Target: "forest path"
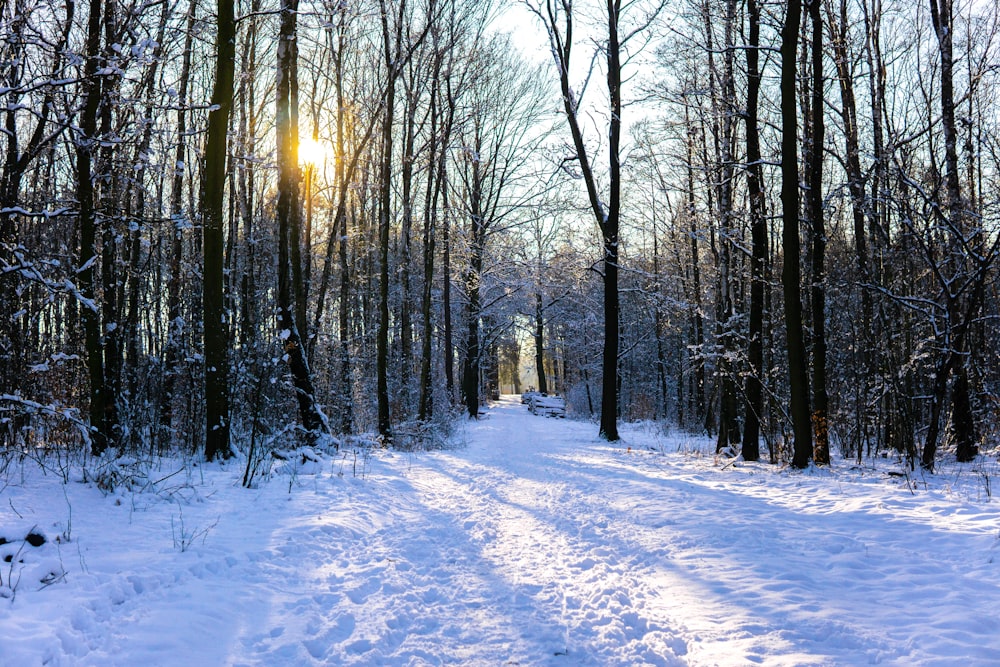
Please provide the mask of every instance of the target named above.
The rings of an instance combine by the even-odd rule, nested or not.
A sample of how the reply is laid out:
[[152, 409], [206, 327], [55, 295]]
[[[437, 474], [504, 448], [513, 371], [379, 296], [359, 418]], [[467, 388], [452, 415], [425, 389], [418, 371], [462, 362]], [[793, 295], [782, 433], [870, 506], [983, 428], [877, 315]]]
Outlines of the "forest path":
[[[165, 459], [149, 472], [152, 488], [106, 495], [90, 484], [62, 483], [58, 477], [24, 468], [18, 484], [0, 485], [0, 528], [9, 536], [36, 526], [48, 532], [51, 541], [39, 550], [2, 546], [23, 559], [0, 568], [6, 583], [15, 572], [16, 598], [0, 605], [0, 665], [127, 666], [512, 665], [630, 667], [638, 665], [1000, 665], [1000, 507], [988, 496], [989, 462], [925, 478], [904, 479], [842, 461], [831, 468], [795, 471], [762, 463], [724, 462], [702, 454], [710, 443], [650, 426], [623, 425], [623, 442], [607, 443], [591, 423], [532, 416], [514, 397], [505, 397], [480, 420], [459, 425], [453, 450], [411, 453], [379, 449], [355, 460], [353, 450], [291, 475], [278, 471], [257, 489], [242, 489], [240, 464], [183, 465]], [[65, 573], [54, 585], [36, 583], [49, 572]]]
[[[566, 474], [573, 468], [572, 455], [581, 442], [603, 447], [590, 424], [531, 416], [514, 399], [506, 398], [483, 419], [468, 426], [466, 446], [455, 451], [391, 456], [398, 478], [386, 478], [384, 470], [370, 476], [365, 485], [385, 487], [351, 499], [350, 506], [319, 514], [306, 525], [278, 531], [271, 542], [295, 546], [271, 551], [264, 560], [271, 566], [288, 562], [286, 579], [293, 588], [269, 601], [270, 615], [255, 622], [256, 631], [242, 637], [235, 664], [308, 664], [667, 665], [684, 664], [685, 643], [666, 624], [665, 608], [652, 572], [639, 570], [629, 547], [609, 541], [608, 526], [621, 520], [620, 510], [573, 488]], [[287, 560], [294, 552], [294, 560], [313, 565], [302, 569]], [[343, 521], [345, 512], [353, 515], [349, 527]], [[354, 536], [345, 540], [345, 526]]]
[[[252, 664], [268, 664], [274, 657], [302, 664], [656, 665], [918, 663], [938, 654], [988, 664], [1000, 654], [997, 619], [979, 616], [969, 628], [969, 609], [989, 610], [1000, 593], [996, 568], [982, 560], [971, 563], [955, 552], [954, 533], [972, 533], [988, 551], [993, 545], [981, 517], [942, 517], [895, 489], [860, 482], [860, 490], [832, 484], [822, 473], [773, 476], [773, 468], [744, 467], [740, 472], [647, 451], [629, 440], [612, 444], [598, 438], [592, 423], [534, 417], [512, 397], [506, 397], [482, 420], [468, 425], [463, 449], [390, 457], [361, 493], [344, 506], [280, 541], [297, 544], [297, 562], [314, 564], [309, 572], [293, 571], [310, 592], [270, 605], [276, 612], [242, 655]], [[938, 600], [931, 637], [923, 630], [929, 621], [907, 602], [912, 597]], [[856, 491], [885, 493], [876, 506]], [[992, 639], [970, 656], [969, 647], [993, 631]], [[343, 539], [344, 516], [349, 516], [353, 539]], [[958, 594], [948, 581], [966, 581]], [[926, 542], [940, 532], [937, 549]]]

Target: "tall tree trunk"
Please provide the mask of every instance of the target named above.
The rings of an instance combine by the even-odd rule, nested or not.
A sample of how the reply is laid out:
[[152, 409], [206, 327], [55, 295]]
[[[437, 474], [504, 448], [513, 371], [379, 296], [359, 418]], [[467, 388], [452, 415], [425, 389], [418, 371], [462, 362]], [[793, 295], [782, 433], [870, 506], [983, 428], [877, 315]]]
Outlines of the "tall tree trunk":
[[77, 141], [77, 195], [79, 208], [80, 258], [78, 273], [81, 294], [85, 300], [82, 314], [89, 381], [89, 416], [92, 454], [99, 455], [114, 444], [111, 425], [108, 419], [108, 405], [114, 398], [108, 396], [105, 383], [104, 356], [100, 310], [98, 305], [94, 270], [98, 261], [97, 247], [98, 218], [93, 178], [94, 149], [98, 144], [98, 114], [103, 80], [97, 74], [100, 67], [102, 0], [90, 0], [89, 10], [84, 81], [85, 100], [80, 120], [80, 137]]
[[[618, 29], [618, 24], [621, 8], [620, 0], [607, 0], [608, 34], [607, 57], [607, 84], [610, 104], [609, 135], [609, 201], [602, 227], [604, 243], [604, 343], [602, 366], [602, 397], [600, 434], [609, 441], [619, 440], [617, 420], [618, 412], [619, 373], [618, 368], [620, 307], [618, 290], [620, 202], [621, 184], [620, 145], [622, 116], [620, 43]], [[598, 205], [594, 212], [599, 212], [602, 207]]]
[[944, 347], [932, 399], [932, 413], [921, 458], [921, 466], [932, 471], [936, 454], [941, 407], [945, 400], [949, 374], [954, 374], [956, 387], [952, 390], [953, 433], [956, 443], [956, 456], [961, 461], [973, 460], [977, 453], [975, 425], [969, 401], [966, 337], [973, 303], [960, 291], [969, 277], [965, 248], [969, 243], [969, 206], [962, 196], [958, 160], [958, 137], [955, 114], [954, 81], [954, 33], [952, 0], [931, 0], [931, 19], [938, 41], [941, 68], [940, 79], [941, 120], [945, 149], [945, 180], [946, 202], [936, 210], [948, 212], [944, 221], [948, 239], [941, 265], [949, 267], [952, 274], [940, 285], [944, 295], [946, 316]]
[[[172, 12], [165, 4], [161, 9], [157, 30], [156, 42], [150, 63], [143, 78], [142, 94], [146, 96], [142, 122], [143, 130], [134, 160], [138, 167], [135, 179], [130, 182], [131, 195], [128, 201], [135, 200], [135, 212], [128, 218], [129, 230], [129, 253], [126, 294], [127, 300], [127, 314], [125, 322], [127, 399], [134, 419], [137, 413], [139, 384], [140, 310], [142, 299], [140, 264], [144, 221], [153, 217], [147, 209], [146, 194], [147, 155], [150, 150], [154, 126], [153, 120], [154, 110], [153, 105], [166, 28]], [[128, 430], [129, 445], [134, 448], [138, 446], [140, 434], [146, 426], [134, 422]]]
[[420, 387], [418, 410], [418, 421], [428, 421], [432, 418], [434, 410], [433, 361], [433, 291], [438, 207], [441, 191], [446, 175], [447, 154], [446, 147], [450, 143], [451, 113], [447, 113], [445, 118], [441, 120], [441, 72], [445, 55], [437, 42], [437, 32], [434, 36], [435, 54], [429, 96], [430, 112], [428, 159], [428, 181], [425, 193], [423, 267], [422, 316], [423, 320], [421, 346]]
[[766, 285], [766, 265], [768, 253], [768, 233], [759, 136], [758, 113], [761, 76], [759, 60], [760, 10], [756, 0], [747, 0], [749, 27], [749, 36], [747, 52], [748, 87], [746, 112], [747, 176], [751, 226], [751, 273], [748, 342], [748, 370], [744, 389], [746, 406], [742, 444], [742, 455], [745, 461], [759, 461], [760, 424], [763, 413], [762, 379], [763, 375], [764, 301]]
[[338, 257], [340, 272], [338, 326], [340, 361], [341, 422], [340, 427], [341, 433], [348, 434], [353, 432], [354, 411], [353, 402], [353, 385], [351, 369], [350, 330], [350, 272], [348, 242], [348, 222], [346, 208], [335, 222], [339, 230]]
[[789, 371], [790, 409], [794, 436], [792, 465], [797, 468], [807, 468], [812, 452], [812, 431], [809, 406], [808, 364], [805, 349], [802, 318], [799, 222], [799, 206], [796, 72], [802, 4], [800, 0], [789, 0], [782, 32], [781, 57], [781, 81], [782, 141], [781, 163], [782, 183], [781, 195], [783, 231], [782, 235], [783, 263], [782, 278], [785, 307], [786, 340]]
[[825, 261], [826, 239], [823, 199], [824, 116], [823, 37], [823, 26], [820, 9], [820, 0], [809, 0], [809, 12], [812, 28], [812, 94], [811, 113], [812, 127], [809, 151], [809, 204], [812, 227], [812, 265], [811, 288], [813, 323], [812, 369], [813, 401], [812, 423], [814, 440], [813, 459], [818, 464], [829, 464], [830, 460], [828, 436], [828, 398], [826, 378], [827, 354], [825, 300]]
[[402, 214], [399, 244], [400, 310], [400, 373], [401, 401], [404, 411], [411, 411], [411, 384], [413, 356], [413, 330], [411, 306], [411, 256], [413, 216], [414, 156], [417, 131], [416, 123], [417, 107], [419, 93], [413, 71], [410, 77], [404, 79], [406, 99], [404, 118], [403, 152], [401, 170], [401, 194]]
[[[108, 434], [116, 446], [120, 445], [120, 405], [122, 398], [122, 366], [123, 330], [120, 306], [123, 300], [123, 288], [119, 247], [123, 236], [122, 217], [118, 212], [123, 208], [122, 184], [124, 180], [114, 165], [117, 154], [114, 142], [101, 140], [98, 154], [97, 169], [93, 176], [99, 187], [95, 187], [98, 228], [101, 239], [101, 259], [100, 263], [101, 295], [100, 301], [104, 358], [105, 418]], [[118, 73], [106, 73], [101, 78], [98, 136], [112, 138], [115, 134], [115, 112], [119, 105], [121, 77]], [[103, 7], [102, 26], [105, 36], [105, 51], [120, 39], [115, 2], [105, 2]]]
[[[281, 17], [279, 26], [277, 99], [276, 129], [278, 136], [279, 179], [278, 204], [279, 230], [279, 243], [286, 238], [280, 231], [282, 222], [286, 223], [288, 250], [288, 265], [279, 262], [279, 271], [289, 270], [291, 299], [283, 304], [279, 304], [279, 309], [288, 306], [295, 325], [294, 330], [298, 337], [297, 348], [305, 350], [308, 346], [309, 336], [306, 318], [307, 300], [303, 251], [303, 224], [300, 184], [302, 180], [298, 150], [299, 143], [298, 130], [299, 109], [298, 100], [298, 47], [297, 22], [298, 0], [281, 0]], [[281, 197], [286, 196], [287, 209], [282, 212]], [[283, 157], [281, 151], [282, 138], [286, 143]], [[288, 124], [281, 128], [282, 119]], [[282, 220], [283, 212], [288, 215]]]
[[299, 195], [297, 80], [297, 22], [298, 0], [282, 0], [277, 55], [276, 109], [277, 155], [279, 173], [277, 215], [279, 241], [278, 256], [278, 317], [283, 347], [291, 373], [302, 424], [311, 441], [328, 432], [326, 421], [315, 402], [315, 395], [307, 358], [298, 326], [297, 303], [304, 299], [301, 265], [296, 272], [296, 265], [302, 262], [301, 254], [296, 252], [301, 237], [296, 231], [301, 226], [301, 203]]
[[442, 201], [444, 205], [443, 213], [442, 246], [442, 299], [443, 331], [444, 340], [443, 347], [446, 389], [449, 400], [453, 402], [455, 393], [454, 362], [454, 337], [451, 296], [451, 212], [449, 199], [448, 180], [446, 172], [442, 171], [440, 183]]
[[[602, 201], [579, 119], [579, 99], [570, 84], [571, 58], [573, 42], [573, 8], [571, 3], [547, 4], [545, 13], [537, 13], [547, 28], [558, 74], [564, 112], [572, 136], [575, 155], [587, 193], [589, 205], [602, 237], [604, 340], [602, 355], [602, 386], [600, 435], [610, 441], [618, 441], [619, 388], [620, 384], [618, 363], [619, 343], [619, 318], [620, 304], [618, 288], [619, 264], [619, 234], [621, 199], [621, 173], [620, 150], [622, 114], [621, 77], [622, 69], [619, 24], [622, 8], [620, 0], [607, 0], [605, 7], [607, 23], [607, 39], [605, 53], [607, 60], [606, 80], [608, 96], [608, 176], [607, 205]], [[564, 25], [557, 25], [561, 16]]]
[[202, 299], [204, 334], [206, 425], [205, 456], [207, 460], [230, 457], [230, 428], [229, 365], [227, 353], [229, 346], [229, 318], [225, 308], [224, 281], [224, 243], [223, 210], [228, 140], [228, 123], [233, 101], [236, 29], [233, 0], [217, 0], [217, 41], [214, 85], [209, 114], [202, 197], [204, 277]]
[[[467, 412], [470, 418], [478, 418], [480, 397], [480, 373], [483, 356], [481, 346], [481, 322], [482, 318], [481, 287], [482, 272], [485, 250], [486, 222], [483, 209], [483, 178], [481, 162], [478, 158], [482, 153], [482, 145], [477, 141], [473, 141], [469, 152], [478, 157], [471, 159], [471, 180], [466, 179], [466, 186], [470, 200], [469, 205], [469, 265], [465, 272], [465, 283], [467, 299], [467, 330], [465, 356], [463, 364], [462, 392]], [[476, 139], [480, 138], [477, 132]]]
[[[244, 51], [242, 69], [245, 81], [241, 88], [241, 114], [240, 125], [242, 165], [238, 171], [241, 191], [240, 200], [244, 239], [254, 239], [256, 232], [255, 190], [256, 182], [255, 156], [257, 141], [258, 113], [256, 105], [256, 79], [258, 51], [258, 32], [259, 18], [255, 15], [259, 10], [261, 0], [252, 0]], [[256, 303], [256, 268], [257, 244], [249, 242], [244, 262], [244, 269], [240, 281], [241, 304], [240, 321], [240, 343], [247, 346], [258, 341], [259, 310]]]
[[706, 414], [706, 372], [703, 353], [704, 341], [704, 317], [703, 313], [698, 221], [696, 205], [694, 154], [695, 136], [690, 116], [689, 105], [684, 103], [685, 125], [688, 129], [686, 140], [686, 214], [688, 229], [692, 286], [691, 289], [694, 308], [690, 309], [691, 315], [691, 331], [692, 339], [688, 347], [688, 360], [693, 369], [690, 375], [693, 391], [688, 392], [694, 414], [688, 419], [693, 423], [701, 423]]
[[[735, 334], [733, 330], [736, 311], [734, 264], [734, 254], [736, 230], [733, 221], [733, 182], [735, 175], [734, 147], [736, 131], [736, 110], [734, 64], [734, 35], [736, 16], [736, 0], [727, 0], [724, 24], [725, 42], [721, 88], [721, 99], [713, 92], [713, 126], [716, 137], [716, 152], [718, 163], [716, 187], [720, 222], [720, 240], [717, 314], [718, 312], [717, 334], [721, 355], [717, 364], [720, 393], [719, 430], [717, 441], [718, 452], [740, 441], [738, 418], [738, 390], [736, 384], [736, 371], [731, 360], [735, 357]], [[710, 25], [706, 27], [710, 34], [712, 29]], [[706, 21], [709, 15], [706, 7]]]
[[401, 50], [402, 30], [406, 1], [401, 2], [395, 35], [391, 37], [389, 21], [389, 9], [385, 0], [380, 0], [383, 46], [387, 80], [386, 99], [382, 129], [381, 162], [379, 180], [378, 253], [379, 261], [378, 302], [378, 328], [376, 338], [376, 371], [377, 425], [379, 433], [385, 443], [391, 443], [392, 438], [388, 383], [389, 337], [389, 282], [390, 278], [389, 261], [389, 247], [392, 203], [391, 190], [393, 151], [393, 129], [395, 98], [395, 86], [400, 65], [399, 58]]
[[667, 415], [668, 393], [666, 349], [663, 333], [663, 314], [660, 300], [662, 296], [662, 288], [660, 284], [660, 270], [658, 234], [658, 226], [655, 219], [655, 202], [653, 202], [654, 215], [653, 228], [653, 274], [656, 278], [655, 288], [654, 325], [654, 330], [656, 341], [658, 392], [657, 408], [654, 417], [660, 419], [666, 419]]
[[478, 418], [479, 402], [481, 349], [480, 332], [481, 303], [479, 282], [482, 269], [482, 253], [473, 251], [469, 268], [466, 274], [466, 290], [468, 299], [466, 344], [465, 357], [463, 361], [462, 394], [466, 409], [470, 418]]
[[[425, 212], [423, 269], [424, 283], [421, 298], [421, 308], [422, 324], [418, 406], [417, 419], [421, 421], [428, 421], [432, 418], [434, 409], [433, 385], [433, 287], [436, 213], [434, 208], [428, 208]], [[428, 183], [435, 191], [438, 186]], [[435, 193], [433, 200], [437, 198]]]

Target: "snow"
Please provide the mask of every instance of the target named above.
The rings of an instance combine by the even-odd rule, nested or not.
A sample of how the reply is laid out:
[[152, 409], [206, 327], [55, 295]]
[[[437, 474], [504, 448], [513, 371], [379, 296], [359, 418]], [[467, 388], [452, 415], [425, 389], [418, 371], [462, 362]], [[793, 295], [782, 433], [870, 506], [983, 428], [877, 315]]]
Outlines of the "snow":
[[[795, 470], [714, 458], [708, 441], [662, 433], [652, 426], [623, 426], [623, 442], [604, 443], [591, 423], [534, 417], [513, 397], [506, 397], [481, 420], [459, 428], [453, 450], [413, 453], [360, 449], [275, 463], [275, 473], [256, 490], [242, 489], [240, 463], [199, 466], [177, 461], [118, 460], [119, 488], [106, 495], [77, 468], [51, 459], [45, 471], [30, 461], [8, 463], [0, 479], [0, 555], [13, 554], [10, 564], [0, 560], [0, 616], [2, 665], [932, 665], [1000, 664], [1000, 539], [1000, 518], [988, 485], [996, 462], [953, 468], [934, 476], [889, 476], [890, 460], [878, 470], [839, 460], [832, 469]], [[22, 541], [30, 531], [48, 539], [39, 548]]]

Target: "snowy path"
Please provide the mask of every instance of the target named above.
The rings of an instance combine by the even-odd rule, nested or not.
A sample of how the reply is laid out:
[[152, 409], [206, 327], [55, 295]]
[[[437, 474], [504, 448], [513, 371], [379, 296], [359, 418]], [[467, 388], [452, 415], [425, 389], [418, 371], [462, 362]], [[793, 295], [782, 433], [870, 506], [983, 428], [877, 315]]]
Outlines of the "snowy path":
[[[722, 473], [710, 466], [683, 466], [662, 457], [634, 453], [598, 440], [591, 424], [526, 417], [521, 406], [507, 401], [468, 431], [469, 447], [458, 452], [400, 456], [393, 468], [402, 476], [373, 497], [383, 503], [354, 507], [356, 542], [336, 540], [343, 552], [331, 554], [319, 539], [309, 560], [324, 561], [309, 585], [324, 589], [309, 603], [304, 634], [256, 644], [262, 654], [243, 654], [250, 664], [267, 664], [275, 658], [336, 664], [549, 664], [570, 665], [779, 664], [955, 664], [994, 664], [1000, 660], [998, 571], [990, 561], [996, 545], [996, 514], [962, 516], [954, 513], [954, 501], [931, 507], [898, 488], [799, 476], [775, 480], [773, 475]], [[957, 533], [980, 545], [981, 557], [971, 559]], [[872, 491], [886, 495], [879, 505], [869, 506]], [[300, 616], [301, 599], [287, 611]], [[295, 623], [279, 618], [277, 628]]]
[[[380, 452], [362, 480], [340, 461], [320, 475], [278, 478], [252, 493], [233, 485], [236, 470], [206, 470], [206, 482], [190, 502], [165, 503], [149, 497], [102, 498], [91, 486], [69, 485], [75, 539], [60, 552], [68, 573], [65, 582], [36, 591], [23, 586], [12, 604], [0, 600], [0, 664], [5, 665], [734, 665], [1000, 665], [1000, 575], [997, 506], [942, 478], [915, 493], [874, 473], [793, 473], [762, 464], [721, 469], [711, 459], [672, 452], [688, 443], [627, 430], [625, 442], [612, 445], [597, 439], [593, 424], [531, 417], [522, 406], [507, 398], [484, 419], [466, 428], [463, 449], [414, 455]], [[6, 487], [0, 500], [40, 526], [60, 505], [36, 494], [62, 492], [51, 486]], [[183, 553], [172, 547], [182, 511], [187, 533], [206, 531]], [[647, 443], [665, 447], [669, 453], [648, 452]]]

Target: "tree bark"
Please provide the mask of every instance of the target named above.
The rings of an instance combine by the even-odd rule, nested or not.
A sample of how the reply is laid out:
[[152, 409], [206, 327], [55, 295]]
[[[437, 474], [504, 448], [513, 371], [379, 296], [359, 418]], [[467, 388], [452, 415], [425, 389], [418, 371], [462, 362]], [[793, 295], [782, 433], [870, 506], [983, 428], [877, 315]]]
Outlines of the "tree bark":
[[[618, 24], [621, 9], [620, 0], [607, 0], [608, 29], [607, 68], [607, 83], [610, 105], [609, 132], [609, 200], [606, 215], [601, 226], [604, 240], [604, 330], [605, 336], [602, 365], [602, 398], [600, 434], [609, 441], [619, 440], [617, 420], [619, 412], [619, 374], [618, 367], [620, 307], [618, 287], [620, 204], [621, 182], [620, 147], [622, 113], [621, 84], [621, 60]], [[598, 205], [594, 210], [597, 214], [602, 207]]]
[[279, 173], [277, 215], [279, 241], [278, 258], [278, 321], [284, 352], [291, 372], [302, 423], [310, 443], [329, 431], [326, 422], [315, 401], [315, 393], [302, 337], [298, 327], [300, 310], [295, 305], [305, 299], [301, 267], [302, 257], [298, 252], [300, 236], [297, 232], [301, 224], [301, 201], [299, 197], [300, 171], [298, 163], [297, 90], [297, 22], [298, 0], [282, 0], [277, 57], [276, 107], [277, 155]]
[[812, 268], [811, 285], [813, 330], [812, 361], [813, 408], [812, 419], [814, 441], [813, 458], [817, 464], [830, 464], [828, 433], [828, 398], [826, 377], [827, 367], [825, 264], [826, 238], [823, 201], [824, 101], [823, 51], [823, 27], [820, 9], [820, 0], [809, 0], [809, 12], [812, 28], [812, 94], [811, 113], [812, 127], [809, 151], [809, 204], [812, 227]]
[[228, 139], [228, 123], [233, 100], [236, 29], [233, 0], [217, 0], [217, 41], [214, 84], [209, 114], [203, 183], [203, 291], [202, 300], [204, 327], [206, 426], [205, 455], [207, 460], [230, 457], [230, 417], [228, 349], [229, 345], [229, 318], [225, 308], [224, 281], [224, 249], [223, 210]]
[[751, 226], [751, 274], [748, 341], [748, 372], [745, 382], [745, 414], [741, 456], [747, 461], [759, 461], [760, 424], [763, 413], [762, 379], [763, 375], [764, 301], [766, 286], [766, 266], [768, 254], [768, 232], [760, 146], [758, 116], [761, 75], [759, 61], [760, 9], [756, 0], [747, 0], [749, 35], [747, 53], [748, 86], [746, 111], [747, 177]]
[[187, 109], [197, 0], [190, 0], [187, 13], [187, 24], [177, 100], [177, 143], [175, 149], [173, 167], [170, 171], [170, 211], [171, 215], [169, 251], [170, 255], [167, 290], [167, 337], [165, 354], [163, 388], [159, 417], [160, 427], [158, 440], [162, 449], [171, 443], [175, 396], [178, 377], [182, 370], [181, 364], [184, 346], [184, 323], [181, 312], [182, 267], [184, 230], [190, 225], [184, 214], [184, 178], [187, 155]]
[[379, 180], [378, 255], [379, 259], [378, 302], [378, 327], [376, 337], [376, 375], [377, 427], [384, 444], [391, 444], [392, 434], [388, 386], [389, 337], [389, 249], [391, 206], [391, 186], [393, 155], [393, 127], [395, 100], [395, 87], [400, 64], [402, 29], [406, 0], [401, 1], [395, 35], [391, 37], [389, 21], [389, 9], [385, 0], [380, 0], [383, 45], [387, 82], [382, 130], [381, 161]]
[[[977, 454], [975, 427], [969, 400], [966, 341], [970, 318], [974, 316], [976, 303], [962, 293], [961, 289], [970, 279], [964, 248], [970, 242], [968, 220], [971, 212], [962, 196], [958, 160], [958, 137], [955, 114], [952, 0], [931, 0], [931, 19], [938, 41], [941, 68], [940, 79], [941, 117], [945, 148], [945, 179], [946, 201], [936, 208], [940, 215], [947, 211], [944, 224], [948, 238], [948, 246], [937, 270], [938, 275], [949, 266], [953, 275], [943, 279], [941, 286], [945, 302], [946, 319], [942, 355], [932, 401], [932, 414], [921, 458], [922, 468], [933, 470], [936, 454], [941, 405], [945, 401], [949, 375], [954, 375], [956, 387], [952, 390], [953, 428], [958, 460], [971, 461]], [[974, 229], [972, 237], [979, 233]]]
[[781, 55], [781, 81], [782, 143], [781, 162], [782, 184], [781, 192], [783, 229], [782, 236], [783, 260], [782, 280], [785, 305], [785, 318], [790, 397], [790, 409], [793, 431], [793, 467], [807, 468], [812, 452], [812, 431], [809, 407], [808, 365], [804, 343], [800, 278], [799, 199], [796, 73], [802, 5], [801, 0], [789, 0], [782, 32]]
[[[620, 152], [622, 112], [621, 83], [621, 45], [618, 27], [621, 11], [620, 0], [607, 0], [605, 8], [607, 23], [607, 43], [605, 52], [607, 60], [606, 80], [609, 104], [608, 133], [608, 201], [606, 207], [599, 194], [596, 179], [588, 154], [578, 114], [579, 101], [570, 84], [571, 58], [573, 42], [573, 8], [569, 0], [561, 0], [557, 3], [547, 3], [544, 14], [540, 8], [538, 14], [547, 28], [558, 73], [564, 113], [572, 136], [575, 155], [587, 192], [589, 205], [602, 235], [602, 246], [604, 339], [602, 357], [602, 386], [600, 436], [610, 441], [618, 441], [619, 385], [618, 353], [619, 349], [619, 317], [620, 305], [618, 288], [619, 260], [619, 236], [621, 193], [621, 175]], [[557, 24], [560, 14], [563, 20], [563, 28]]]
[[438, 202], [444, 175], [447, 156], [444, 148], [448, 142], [446, 127], [451, 123], [441, 123], [439, 106], [441, 69], [444, 56], [438, 45], [436, 32], [433, 40], [435, 49], [429, 95], [429, 111], [428, 180], [425, 198], [423, 241], [423, 288], [421, 298], [422, 327], [418, 408], [417, 419], [424, 422], [431, 420], [434, 411], [433, 380], [433, 290]]
[[534, 337], [536, 373], [538, 378], [538, 385], [537, 390], [543, 394], [548, 392], [546, 376], [544, 364], [544, 326], [543, 297], [541, 293], [535, 293], [535, 308]]
[[[734, 257], [735, 237], [733, 195], [735, 168], [734, 148], [737, 116], [734, 70], [734, 34], [736, 18], [736, 0], [727, 0], [724, 24], [725, 42], [722, 80], [719, 85], [709, 84], [713, 91], [713, 132], [715, 136], [717, 167], [715, 171], [718, 175], [715, 184], [720, 219], [719, 234], [717, 324], [717, 346], [721, 351], [717, 363], [718, 382], [720, 391], [719, 428], [716, 449], [721, 451], [741, 440], [738, 422], [738, 391], [736, 383], [736, 371], [732, 360], [736, 356], [734, 322], [737, 313], [735, 296]], [[706, 32], [710, 35], [712, 31], [710, 15], [705, 8]]]
[[77, 141], [77, 195], [79, 208], [80, 258], [78, 273], [81, 294], [84, 300], [82, 315], [89, 381], [89, 411], [91, 450], [94, 455], [100, 455], [114, 443], [107, 412], [109, 402], [114, 399], [106, 394], [103, 342], [101, 328], [101, 317], [96, 296], [95, 265], [98, 261], [97, 248], [98, 217], [96, 207], [93, 175], [94, 149], [97, 144], [98, 113], [102, 86], [98, 75], [101, 47], [102, 0], [90, 0], [89, 10], [84, 81], [85, 99], [80, 121], [80, 137]]

